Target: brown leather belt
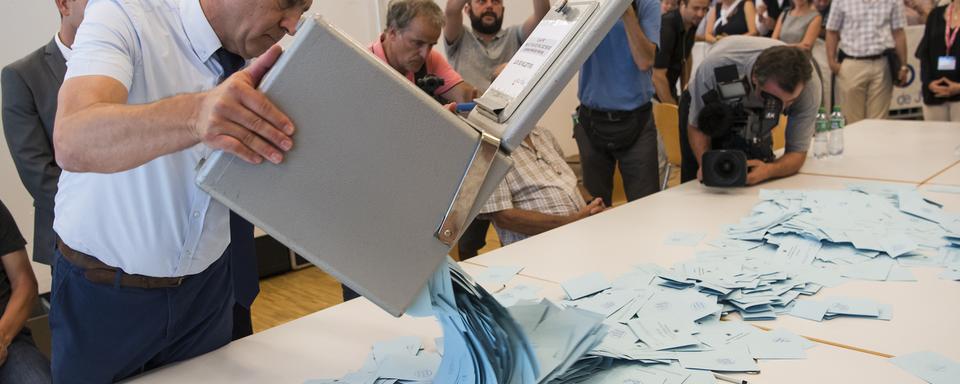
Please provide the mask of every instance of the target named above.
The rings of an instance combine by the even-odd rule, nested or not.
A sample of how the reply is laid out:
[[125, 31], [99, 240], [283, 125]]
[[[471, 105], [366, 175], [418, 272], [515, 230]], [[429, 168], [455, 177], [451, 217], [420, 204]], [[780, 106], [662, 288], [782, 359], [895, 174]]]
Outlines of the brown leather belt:
[[89, 281], [97, 284], [112, 285], [117, 284], [119, 275], [119, 285], [125, 287], [141, 288], [145, 289], [168, 288], [177, 287], [181, 285], [185, 277], [154, 277], [132, 274], [128, 274], [117, 268], [110, 266], [91, 256], [74, 250], [58, 239], [58, 246], [61, 253], [67, 261], [84, 271], [84, 277]]

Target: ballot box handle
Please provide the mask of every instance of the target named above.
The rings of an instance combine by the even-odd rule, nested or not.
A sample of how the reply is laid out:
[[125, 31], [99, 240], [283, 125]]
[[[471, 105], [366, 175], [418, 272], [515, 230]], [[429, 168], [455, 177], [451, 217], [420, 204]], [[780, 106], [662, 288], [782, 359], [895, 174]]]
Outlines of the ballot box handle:
[[480, 189], [484, 182], [500, 146], [500, 139], [481, 130], [476, 149], [445, 216], [435, 236], [444, 244], [452, 246], [468, 223], [469, 215], [476, 201]]

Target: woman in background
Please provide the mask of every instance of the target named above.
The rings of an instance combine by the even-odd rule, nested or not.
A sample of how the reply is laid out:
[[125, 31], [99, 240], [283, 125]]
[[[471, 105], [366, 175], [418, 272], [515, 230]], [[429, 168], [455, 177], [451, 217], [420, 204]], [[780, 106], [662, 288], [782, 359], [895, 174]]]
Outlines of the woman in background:
[[777, 21], [772, 37], [773, 39], [780, 40], [789, 45], [798, 47], [807, 51], [811, 50], [820, 33], [822, 22], [822, 18], [812, 0], [793, 0], [793, 6], [783, 11]]
[[735, 35], [740, 35], [759, 36], [754, 21], [756, 17], [756, 10], [752, 0], [722, 0], [717, 2], [713, 10], [708, 14], [707, 19], [705, 40], [709, 43], [714, 43], [726, 36]]
[[924, 119], [928, 121], [945, 121], [960, 122], [960, 70], [958, 70], [958, 56], [960, 56], [960, 10], [960, 0], [953, 0], [950, 4], [933, 9], [927, 19], [924, 35], [918, 46], [915, 56], [920, 60], [920, 77], [922, 84]]

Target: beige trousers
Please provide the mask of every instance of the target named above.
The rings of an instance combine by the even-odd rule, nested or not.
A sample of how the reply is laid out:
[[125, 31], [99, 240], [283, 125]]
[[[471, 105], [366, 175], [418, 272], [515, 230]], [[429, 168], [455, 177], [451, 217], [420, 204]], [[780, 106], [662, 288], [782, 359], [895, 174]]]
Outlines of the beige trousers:
[[891, 76], [887, 67], [887, 61], [883, 58], [872, 60], [856, 60], [848, 58], [842, 62], [840, 71], [837, 77], [837, 84], [841, 108], [848, 125], [864, 119], [882, 119], [887, 118], [891, 101], [893, 86]]
[[929, 121], [941, 121], [960, 122], [960, 101], [956, 102], [949, 102], [938, 105], [923, 105], [923, 112], [924, 120]]

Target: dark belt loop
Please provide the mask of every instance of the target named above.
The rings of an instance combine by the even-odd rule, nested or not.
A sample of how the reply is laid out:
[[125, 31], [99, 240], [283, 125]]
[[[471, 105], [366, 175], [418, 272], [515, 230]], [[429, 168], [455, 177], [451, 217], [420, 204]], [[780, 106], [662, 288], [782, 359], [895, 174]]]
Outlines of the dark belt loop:
[[118, 288], [117, 289], [121, 288], [121, 279], [123, 274], [122, 270], [118, 269], [115, 271], [114, 284], [114, 288]]

